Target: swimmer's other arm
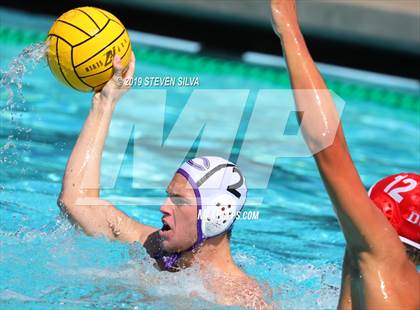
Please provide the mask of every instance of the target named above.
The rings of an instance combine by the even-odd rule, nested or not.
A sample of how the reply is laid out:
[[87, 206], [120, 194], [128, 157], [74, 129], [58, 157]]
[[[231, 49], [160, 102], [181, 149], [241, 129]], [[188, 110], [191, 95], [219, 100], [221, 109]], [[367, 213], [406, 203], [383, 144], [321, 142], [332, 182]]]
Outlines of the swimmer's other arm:
[[[363, 308], [378, 309], [393, 308], [419, 309], [420, 301], [418, 297], [419, 279], [414, 265], [409, 260], [395, 230], [369, 198], [348, 151], [340, 120], [331, 97], [323, 80], [310, 55], [299, 27], [295, 0], [271, 0], [274, 27], [281, 39], [295, 98], [296, 111], [304, 111], [305, 125], [300, 128], [314, 156], [323, 181], [334, 207], [347, 243], [339, 305], [339, 309]], [[303, 89], [307, 91], [303, 94], [298, 91]], [[303, 116], [298, 114], [300, 122]], [[324, 147], [332, 141], [331, 145]]]
[[67, 214], [71, 221], [81, 227], [86, 234], [96, 236], [101, 235], [111, 239], [129, 242], [141, 242], [143, 245], [147, 237], [158, 229], [138, 223], [113, 206], [110, 202], [100, 199], [100, 169], [102, 152], [114, 109], [119, 99], [131, 87], [123, 84], [123, 78], [128, 79], [133, 76], [135, 65], [135, 57], [132, 53], [130, 64], [124, 76], [119, 58], [114, 58], [114, 76], [105, 86], [102, 90], [94, 95], [91, 109], [69, 159], [66, 168], [58, 204], [62, 211]]
[[[289, 74], [294, 92], [297, 111], [304, 111], [305, 123], [301, 128], [307, 144], [312, 151], [318, 150], [326, 146], [328, 141], [334, 141], [331, 145], [314, 155], [319, 170], [336, 212], [344, 233], [350, 253], [361, 259], [373, 258], [377, 261], [387, 261], [400, 262], [404, 265], [407, 261], [403, 247], [395, 231], [369, 198], [350, 156], [341, 125], [335, 106], [322, 77], [310, 55], [299, 27], [294, 0], [272, 0], [271, 4], [275, 30], [280, 36], [287, 63]], [[298, 93], [301, 89], [308, 90], [305, 94]], [[303, 115], [299, 114], [300, 121]]]

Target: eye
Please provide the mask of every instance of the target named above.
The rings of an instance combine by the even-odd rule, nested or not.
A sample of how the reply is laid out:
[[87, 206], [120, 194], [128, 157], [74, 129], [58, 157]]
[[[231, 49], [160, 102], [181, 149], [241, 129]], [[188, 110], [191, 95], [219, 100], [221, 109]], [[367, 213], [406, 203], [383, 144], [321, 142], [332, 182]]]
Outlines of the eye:
[[171, 196], [173, 197], [170, 197], [172, 203], [177, 206], [183, 206], [187, 204], [187, 203], [184, 198], [175, 196]]
[[172, 204], [177, 205], [178, 205], [178, 201], [177, 197], [171, 196], [169, 197], [172, 203]]

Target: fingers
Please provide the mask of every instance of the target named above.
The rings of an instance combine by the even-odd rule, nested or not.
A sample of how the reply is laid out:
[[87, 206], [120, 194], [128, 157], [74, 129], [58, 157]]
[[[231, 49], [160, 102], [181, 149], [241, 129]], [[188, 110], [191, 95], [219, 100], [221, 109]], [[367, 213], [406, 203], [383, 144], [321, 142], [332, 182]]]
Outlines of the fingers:
[[131, 52], [131, 56], [130, 61], [128, 67], [124, 68], [122, 66], [121, 62], [121, 58], [117, 55], [115, 55], [113, 62], [113, 69], [114, 73], [112, 79], [112, 80], [118, 87], [127, 86], [129, 85], [129, 81], [132, 79], [135, 69], [135, 56], [133, 52]]
[[113, 61], [113, 65], [114, 75], [121, 76], [122, 76], [123, 66], [122, 68], [121, 62], [121, 58], [117, 55], [116, 54]]
[[133, 52], [131, 52], [131, 56], [128, 68], [125, 74], [124, 78], [132, 78], [135, 70], [135, 60], [136, 62], [135, 56]]
[[112, 78], [115, 83], [120, 86], [122, 85], [123, 81], [122, 75], [123, 69], [122, 65], [121, 64], [121, 58], [117, 55], [115, 55], [113, 62], [113, 70], [114, 74]]

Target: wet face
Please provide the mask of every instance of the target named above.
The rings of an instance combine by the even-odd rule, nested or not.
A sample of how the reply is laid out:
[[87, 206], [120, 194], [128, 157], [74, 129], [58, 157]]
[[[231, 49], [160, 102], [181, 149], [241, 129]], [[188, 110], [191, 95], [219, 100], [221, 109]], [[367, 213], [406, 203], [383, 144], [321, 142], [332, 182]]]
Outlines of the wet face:
[[188, 249], [194, 244], [197, 239], [197, 210], [196, 201], [193, 189], [184, 176], [178, 173], [177, 172], [172, 180], [167, 189], [168, 197], [159, 210], [163, 213], [162, 220], [162, 229], [158, 232], [162, 240], [161, 245], [164, 250], [168, 252], [179, 252]]

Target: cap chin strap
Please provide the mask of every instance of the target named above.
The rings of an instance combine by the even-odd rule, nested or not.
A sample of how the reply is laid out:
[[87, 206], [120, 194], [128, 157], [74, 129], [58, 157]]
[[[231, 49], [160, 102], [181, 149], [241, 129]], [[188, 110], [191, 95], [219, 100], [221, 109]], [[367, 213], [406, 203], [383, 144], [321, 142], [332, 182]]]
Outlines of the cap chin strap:
[[[198, 186], [191, 176], [184, 169], [180, 168], [176, 172], [179, 173], [184, 176], [192, 187], [195, 195], [197, 208], [197, 214], [199, 214], [202, 212], [201, 195]], [[203, 235], [201, 227], [201, 217], [197, 217], [197, 239], [196, 243], [188, 250], [194, 249], [197, 244], [202, 240], [203, 240]]]
[[400, 236], [399, 235], [400, 240], [405, 244], [407, 244], [418, 249], [420, 249], [420, 244], [413, 241], [404, 237]]

